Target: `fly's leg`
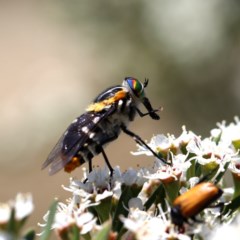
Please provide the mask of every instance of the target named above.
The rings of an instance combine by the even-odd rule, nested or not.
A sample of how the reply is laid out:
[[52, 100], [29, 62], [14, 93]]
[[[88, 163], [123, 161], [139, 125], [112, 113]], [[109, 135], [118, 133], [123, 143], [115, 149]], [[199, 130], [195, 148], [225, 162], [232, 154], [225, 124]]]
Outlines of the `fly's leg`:
[[136, 110], [140, 116], [141, 117], [145, 117], [143, 116], [149, 115], [152, 119], [157, 120], [161, 119], [160, 118], [160, 117], [156, 112], [160, 111], [161, 110], [163, 109], [161, 108], [157, 109], [153, 109], [150, 102], [149, 102], [148, 98], [144, 97], [142, 101], [144, 106], [145, 106], [148, 111], [147, 113], [142, 113], [137, 107]]
[[110, 177], [112, 177], [114, 169], [112, 167], [105, 152], [103, 148], [101, 146], [101, 151], [104, 158], [105, 162], [107, 165], [110, 171]]
[[[89, 173], [92, 172], [92, 168], [93, 170], [92, 165], [92, 159], [89, 159], [88, 162], [89, 167], [88, 170], [89, 168]], [[84, 185], [88, 180], [88, 178], [87, 178], [83, 181]]]
[[135, 108], [140, 117], [143, 117], [149, 115], [152, 117], [154, 115], [158, 121], [159, 117], [156, 113], [157, 112], [161, 110], [161, 108], [157, 109], [153, 109], [151, 112], [143, 113], [137, 108]]
[[162, 158], [147, 145], [140, 137], [131, 131], [126, 128], [127, 127], [123, 125], [122, 128], [121, 126], [123, 132], [132, 137], [138, 144], [147, 148], [153, 155], [166, 164], [170, 165], [172, 164], [167, 162], [167, 161]]
[[92, 159], [90, 159], [88, 160], [89, 168], [89, 173], [92, 172]]

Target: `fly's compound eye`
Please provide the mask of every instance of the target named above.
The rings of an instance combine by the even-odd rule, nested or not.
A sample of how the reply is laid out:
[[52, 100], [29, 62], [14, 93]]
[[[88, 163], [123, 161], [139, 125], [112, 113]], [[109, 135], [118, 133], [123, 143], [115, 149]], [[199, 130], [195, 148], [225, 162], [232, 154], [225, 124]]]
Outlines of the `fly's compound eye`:
[[143, 98], [145, 94], [144, 93], [144, 86], [140, 81], [136, 79], [131, 77], [127, 77], [126, 79], [125, 77], [125, 83], [124, 85], [131, 90], [131, 91], [135, 96], [139, 98]]

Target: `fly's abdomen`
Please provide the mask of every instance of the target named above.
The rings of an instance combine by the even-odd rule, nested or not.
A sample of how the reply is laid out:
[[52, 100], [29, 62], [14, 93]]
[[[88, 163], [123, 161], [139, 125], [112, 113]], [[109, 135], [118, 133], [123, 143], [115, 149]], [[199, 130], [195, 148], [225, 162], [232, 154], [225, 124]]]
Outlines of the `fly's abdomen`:
[[91, 161], [92, 158], [100, 153], [101, 153], [102, 149], [103, 148], [110, 142], [118, 138], [121, 129], [120, 128], [121, 122], [118, 122], [114, 124], [111, 121], [111, 119], [104, 119], [95, 127], [93, 131], [88, 130], [88, 133], [86, 128], [85, 131], [86, 136], [87, 134], [87, 139], [83, 145], [81, 146], [76, 154], [69, 163], [65, 165], [64, 171], [69, 172], [73, 171], [73, 170], [86, 162]]

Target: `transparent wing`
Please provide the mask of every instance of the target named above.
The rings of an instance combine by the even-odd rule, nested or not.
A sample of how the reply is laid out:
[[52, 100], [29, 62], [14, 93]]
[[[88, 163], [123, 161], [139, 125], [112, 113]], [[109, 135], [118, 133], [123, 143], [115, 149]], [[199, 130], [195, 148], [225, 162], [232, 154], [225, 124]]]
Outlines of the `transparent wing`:
[[43, 163], [42, 168], [43, 169], [50, 165], [51, 163], [51, 166], [49, 170], [49, 174], [51, 175], [55, 173], [64, 167], [64, 165], [68, 163], [67, 162], [65, 163], [64, 162], [61, 155], [62, 148], [63, 144], [63, 140], [65, 135], [63, 134], [60, 138], [56, 145], [55, 146], [50, 153], [46, 161]]

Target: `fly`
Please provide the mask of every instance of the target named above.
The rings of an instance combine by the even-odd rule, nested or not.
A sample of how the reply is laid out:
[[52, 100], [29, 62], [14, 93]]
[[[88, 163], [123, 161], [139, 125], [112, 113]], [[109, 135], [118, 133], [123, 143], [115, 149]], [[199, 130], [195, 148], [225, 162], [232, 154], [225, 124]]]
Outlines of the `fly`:
[[[153, 109], [148, 99], [145, 95], [144, 89], [148, 86], [148, 81], [146, 78], [143, 84], [135, 78], [131, 77], [126, 77], [121, 85], [108, 88], [97, 96], [93, 103], [89, 105], [85, 112], [74, 120], [69, 126], [50, 153], [47, 159], [42, 166], [42, 170], [50, 165], [49, 172], [50, 176], [63, 169], [69, 173], [86, 162], [88, 162], [90, 173], [92, 170], [92, 161], [93, 157], [101, 153], [110, 171], [111, 176], [113, 173], [113, 169], [104, 150], [105, 146], [116, 139], [122, 131], [131, 137], [140, 145], [146, 148], [156, 157], [166, 164], [170, 164], [155, 152], [137, 135], [127, 128], [129, 122], [133, 121], [137, 113], [140, 117], [149, 116], [155, 120], [161, 119], [157, 113], [160, 109]], [[142, 113], [138, 108], [140, 104], [143, 104], [147, 110], [147, 113]]]

